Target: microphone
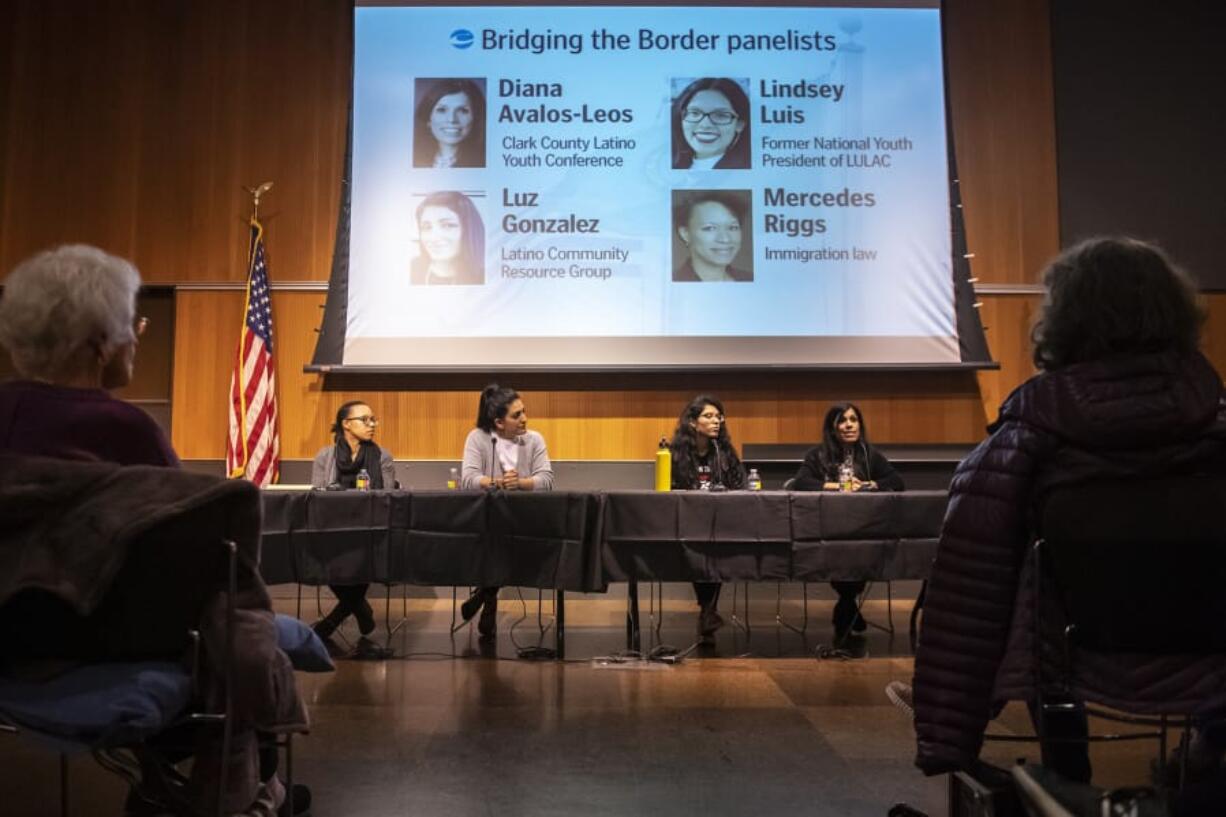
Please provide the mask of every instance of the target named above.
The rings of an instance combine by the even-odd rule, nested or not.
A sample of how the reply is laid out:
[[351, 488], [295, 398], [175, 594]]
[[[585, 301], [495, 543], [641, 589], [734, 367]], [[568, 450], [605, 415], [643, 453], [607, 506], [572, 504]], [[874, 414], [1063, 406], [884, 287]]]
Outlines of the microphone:
[[714, 438], [711, 442], [713, 448], [714, 458], [714, 471], [710, 490], [713, 492], [719, 492], [726, 491], [727, 487], [723, 483], [723, 473], [721, 453], [718, 438]]
[[492, 434], [491, 437], [491, 446], [490, 481], [489, 490], [497, 490], [501, 487], [495, 483], [495, 472], [498, 460], [497, 445], [497, 436]]

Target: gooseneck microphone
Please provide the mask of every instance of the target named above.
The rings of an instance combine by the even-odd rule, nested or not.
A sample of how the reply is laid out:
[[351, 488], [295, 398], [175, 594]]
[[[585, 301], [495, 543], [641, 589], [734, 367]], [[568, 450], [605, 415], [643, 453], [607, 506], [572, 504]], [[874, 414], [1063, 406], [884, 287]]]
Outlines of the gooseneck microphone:
[[496, 483], [495, 473], [498, 461], [497, 442], [497, 435], [491, 434], [491, 444], [490, 479], [489, 490], [497, 490], [501, 487]]
[[723, 482], [723, 473], [721, 452], [718, 437], [711, 439], [711, 445], [713, 449], [714, 471], [711, 482], [711, 491], [726, 491], [727, 489]]

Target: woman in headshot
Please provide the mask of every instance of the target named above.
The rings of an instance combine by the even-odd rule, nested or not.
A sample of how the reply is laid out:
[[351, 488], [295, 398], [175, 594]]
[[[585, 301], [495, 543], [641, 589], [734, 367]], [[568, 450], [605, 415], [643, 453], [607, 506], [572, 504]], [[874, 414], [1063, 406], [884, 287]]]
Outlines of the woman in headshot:
[[[822, 442], [808, 451], [800, 468], [792, 481], [791, 489], [801, 491], [841, 491], [840, 472], [846, 468], [850, 474], [850, 491], [903, 491], [905, 486], [902, 479], [886, 457], [869, 443], [862, 412], [855, 404], [847, 402], [833, 405], [828, 410], [823, 421]], [[833, 621], [837, 641], [844, 639], [849, 631], [862, 632], [867, 626], [858, 611], [857, 597], [865, 588], [865, 581], [832, 581], [831, 585], [840, 597], [834, 608]]]
[[[680, 413], [669, 447], [672, 459], [672, 489], [677, 490], [736, 490], [745, 488], [745, 473], [735, 446], [728, 432], [722, 402], [708, 395], [699, 395], [692, 399]], [[715, 643], [715, 632], [724, 624], [717, 607], [722, 584], [718, 582], [693, 582], [694, 590], [700, 610], [697, 626], [699, 644], [709, 647]]]
[[[466, 490], [551, 491], [555, 480], [543, 436], [527, 428], [527, 416], [523, 400], [514, 389], [491, 384], [481, 391], [475, 425], [466, 438], [461, 471], [461, 488]], [[462, 620], [468, 621], [481, 610], [478, 629], [483, 638], [493, 636], [496, 628], [498, 587], [485, 587], [477, 590], [461, 607]]]
[[425, 94], [421, 96], [416, 107], [414, 119], [414, 168], [477, 168], [485, 166], [485, 103], [484, 94], [475, 82], [467, 79], [445, 79], [433, 82]]
[[748, 98], [739, 83], [727, 78], [703, 78], [694, 81], [674, 100], [672, 110], [673, 167], [677, 169], [746, 169], [750, 167], [750, 107]]
[[[1052, 489], [1073, 483], [1226, 473], [1226, 405], [1221, 378], [1197, 346], [1204, 317], [1192, 282], [1155, 246], [1127, 238], [1097, 238], [1075, 245], [1053, 260], [1042, 276], [1046, 295], [1032, 333], [1034, 363], [1040, 370], [1005, 399], [987, 437], [957, 466], [926, 597], [915, 665], [913, 702], [919, 766], [928, 775], [975, 767], [988, 719], [1008, 700], [1034, 701], [1035, 678], [1031, 589], [1023, 571], [1041, 499]], [[1162, 679], [1162, 700], [1187, 694], [1186, 680], [1221, 677], [1221, 662], [1206, 666], [1200, 657], [1105, 654], [1079, 663], [1075, 693], [1104, 700], [1133, 698], [1131, 681], [1144, 678]], [[1044, 722], [1043, 767], [1073, 781], [1088, 782], [1092, 773], [1086, 737], [1085, 708], [1072, 698], [1061, 711], [1031, 712]], [[1226, 741], [1220, 730], [1192, 741], [1193, 754], [1219, 764]], [[1172, 813], [1226, 813], [1220, 803], [1211, 809]]]
[[687, 259], [672, 273], [675, 282], [746, 282], [754, 280], [752, 271], [738, 269], [732, 265], [741, 249], [745, 216], [744, 206], [736, 196], [724, 191], [705, 191], [686, 196], [674, 212], [674, 223], [679, 238], [688, 250]]
[[419, 251], [411, 266], [411, 285], [478, 285], [484, 283], [485, 235], [481, 216], [470, 199], [462, 193], [451, 191], [443, 191], [430, 194], [419, 204], [416, 211]]
[[[312, 468], [312, 486], [319, 489], [333, 487], [356, 489], [358, 473], [364, 470], [368, 476], [370, 489], [393, 489], [396, 485], [393, 456], [372, 441], [378, 423], [370, 406], [362, 401], [349, 401], [340, 406], [331, 429], [334, 444], [323, 447], [315, 456]], [[368, 584], [329, 585], [338, 602], [331, 611], [313, 627], [322, 638], [328, 639], [348, 616], [353, 615], [363, 636], [371, 634], [376, 626], [373, 611], [366, 598]]]

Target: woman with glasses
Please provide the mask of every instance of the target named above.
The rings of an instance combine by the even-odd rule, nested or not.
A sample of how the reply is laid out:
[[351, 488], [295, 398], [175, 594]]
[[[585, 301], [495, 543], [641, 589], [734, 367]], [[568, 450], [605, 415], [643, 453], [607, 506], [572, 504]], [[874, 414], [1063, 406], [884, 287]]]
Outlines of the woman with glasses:
[[[544, 438], [539, 432], [529, 430], [524, 402], [516, 390], [490, 383], [480, 394], [475, 426], [466, 437], [461, 472], [461, 489], [468, 490], [539, 491], [553, 490], [554, 477]], [[480, 588], [460, 606], [462, 618], [467, 621], [481, 611], [477, 629], [483, 638], [489, 638], [495, 635], [499, 586]]]
[[[745, 488], [745, 473], [735, 446], [728, 433], [722, 402], [708, 395], [699, 395], [692, 399], [681, 412], [669, 446], [672, 459], [672, 489], [677, 490], [736, 490]], [[724, 623], [716, 608], [722, 585], [718, 582], [693, 582], [695, 594], [700, 610], [697, 626], [699, 644], [709, 647], [715, 643], [715, 633]]]
[[[3, 281], [0, 302], [0, 345], [8, 350], [19, 378], [0, 385], [0, 452], [59, 460], [86, 460], [130, 466], [180, 467], [179, 459], [162, 429], [149, 414], [110, 393], [129, 385], [133, 377], [137, 347], [150, 322], [136, 312], [141, 276], [132, 263], [88, 245], [65, 245], [38, 254], [18, 265]], [[232, 770], [225, 793], [227, 812], [255, 813], [271, 801], [274, 808], [284, 802], [285, 788], [276, 776], [277, 751], [257, 750], [251, 706], [271, 708], [257, 714], [259, 723], [276, 724], [299, 705], [288, 660], [268, 661], [277, 639], [266, 592], [259, 575], [240, 566], [238, 612], [243, 623], [234, 640], [234, 693], [244, 714], [236, 716], [231, 755], [223, 765]], [[87, 656], [73, 656], [87, 621], [74, 613], [23, 617], [19, 626], [32, 643], [47, 643], [64, 650], [56, 658], [129, 661], [160, 638], [132, 635], [138, 644], [124, 638], [123, 625], [116, 616], [107, 626], [107, 643], [91, 644]], [[106, 591], [112, 609], [144, 610], [150, 618], [178, 615], [135, 593], [135, 585], [99, 579], [98, 592]], [[217, 785], [218, 760], [193, 767], [193, 813], [206, 811], [206, 801]], [[124, 813], [160, 813], [134, 785], [128, 796]], [[54, 566], [29, 564], [29, 571], [53, 570], [59, 590], [71, 592], [73, 571], [54, 570]], [[77, 558], [97, 559], [104, 548], [95, 543], [73, 541]], [[295, 814], [309, 806], [310, 792], [298, 783], [294, 788]], [[169, 781], [165, 768], [142, 761], [142, 773]], [[221, 746], [201, 733], [198, 749], [213, 755]], [[17, 647], [4, 655], [16, 665], [22, 658]], [[76, 619], [69, 638], [60, 625]], [[179, 741], [190, 747], [194, 739], [185, 732]], [[122, 656], [111, 655], [122, 644]]]
[[685, 249], [685, 260], [673, 270], [673, 282], [749, 282], [753, 280], [753, 271], [734, 267], [734, 262], [741, 253], [746, 219], [745, 204], [737, 195], [738, 191], [696, 191], [685, 196], [674, 210], [674, 223], [678, 237]]
[[701, 78], [689, 84], [674, 100], [672, 110], [673, 169], [748, 169], [751, 163], [750, 142], [750, 107], [748, 97], [739, 83], [728, 78]]
[[[374, 443], [373, 439], [378, 423], [370, 406], [362, 401], [349, 401], [340, 406], [332, 430], [335, 444], [322, 448], [316, 455], [312, 469], [312, 485], [316, 488], [357, 488], [359, 472], [365, 471], [369, 479], [369, 489], [391, 489], [396, 487], [393, 456]], [[322, 638], [329, 638], [348, 616], [356, 617], [360, 633], [365, 636], [373, 632], [376, 626], [373, 611], [366, 598], [369, 584], [329, 585], [338, 602], [330, 612], [313, 627]]]
[[18, 266], [6, 280], [0, 306], [0, 344], [8, 348], [19, 379], [0, 385], [0, 451], [67, 459], [94, 459], [126, 465], [179, 466], [179, 460], [162, 429], [142, 410], [111, 395], [111, 391], [128, 385], [132, 378], [139, 339], [149, 322], [136, 314], [136, 299], [141, 276], [129, 262], [85, 245], [71, 245], [44, 252]]

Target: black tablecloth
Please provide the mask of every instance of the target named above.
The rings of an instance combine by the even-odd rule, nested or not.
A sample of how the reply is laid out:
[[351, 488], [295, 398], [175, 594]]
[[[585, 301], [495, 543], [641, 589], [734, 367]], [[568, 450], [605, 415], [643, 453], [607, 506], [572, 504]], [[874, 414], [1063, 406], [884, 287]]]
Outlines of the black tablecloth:
[[514, 495], [494, 492], [314, 491], [297, 493], [265, 491], [265, 507], [262, 572], [267, 583], [339, 584], [369, 582], [432, 585], [517, 585], [579, 591], [604, 589], [594, 542], [598, 540], [600, 496], [586, 493], [556, 492]]
[[339, 584], [369, 582], [433, 585], [515, 585], [587, 592], [604, 590], [609, 582], [634, 579], [668, 581], [714, 580], [785, 581], [927, 578], [934, 557], [947, 494], [933, 491], [865, 494], [762, 492], [574, 492], [522, 493], [433, 491], [295, 492], [266, 491], [262, 571], [267, 583]]

